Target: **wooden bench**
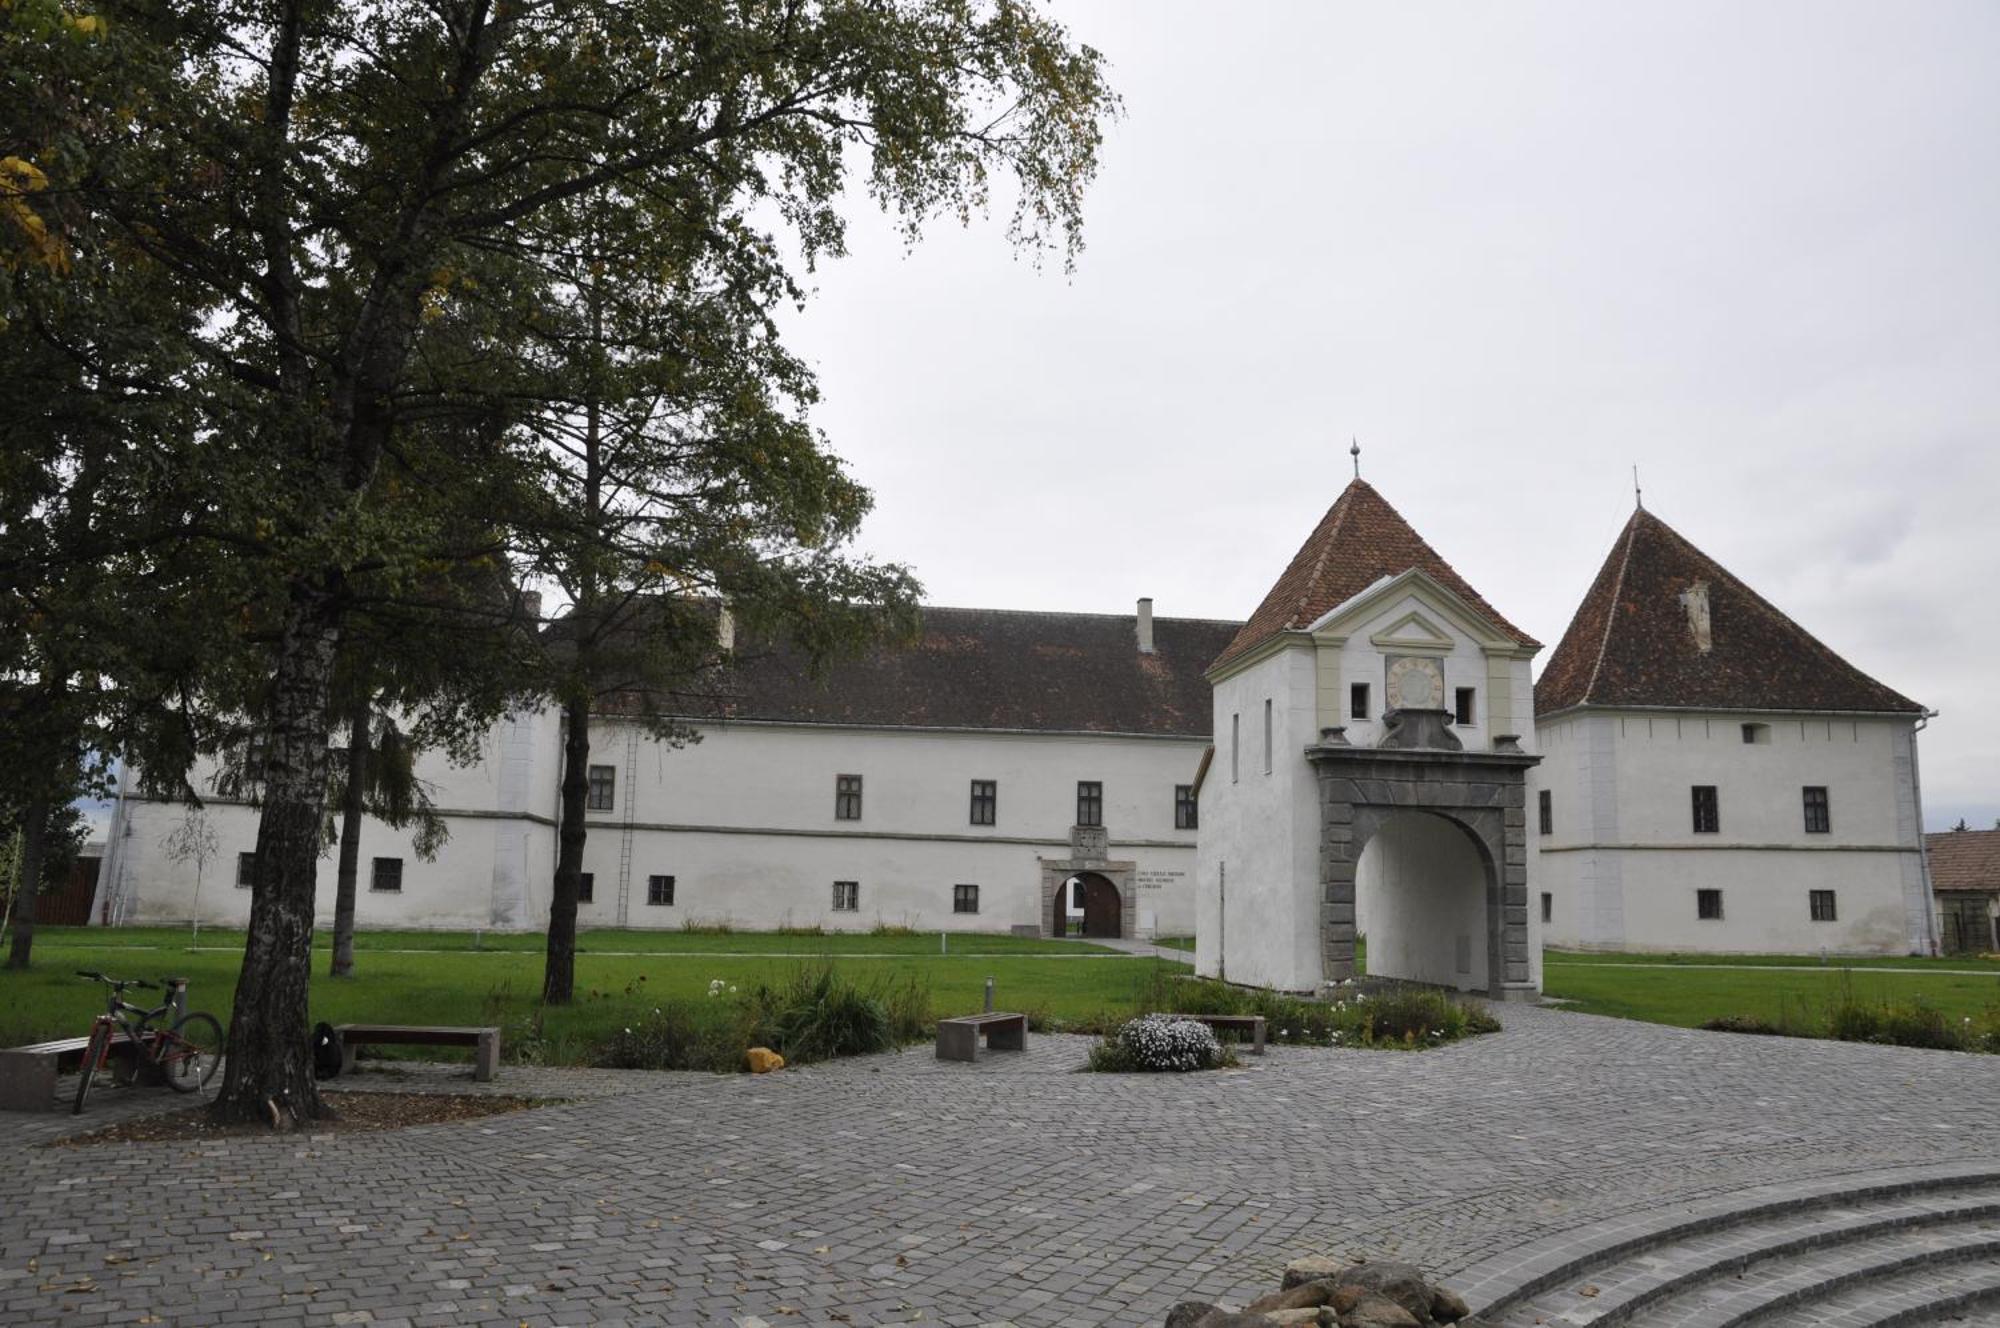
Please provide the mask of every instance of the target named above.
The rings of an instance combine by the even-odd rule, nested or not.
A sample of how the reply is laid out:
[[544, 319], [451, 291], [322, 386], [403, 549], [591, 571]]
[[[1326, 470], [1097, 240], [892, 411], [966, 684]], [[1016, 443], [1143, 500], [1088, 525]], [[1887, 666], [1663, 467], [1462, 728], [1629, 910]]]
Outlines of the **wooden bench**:
[[[30, 1111], [56, 1110], [65, 1105], [57, 1100], [57, 1081], [60, 1074], [80, 1069], [89, 1040], [87, 1035], [16, 1048], [0, 1049], [0, 1109]], [[131, 1039], [121, 1031], [113, 1034], [112, 1051], [131, 1047]]]
[[1027, 1036], [1027, 1015], [1019, 1013], [989, 1012], [938, 1020], [937, 1055], [939, 1059], [971, 1062], [977, 1059], [981, 1035], [985, 1036], [988, 1050], [1025, 1051]]
[[482, 1082], [493, 1080], [497, 1070], [500, 1053], [500, 1030], [496, 1027], [460, 1027], [348, 1024], [336, 1026], [342, 1053], [341, 1074], [353, 1071], [356, 1048], [361, 1045], [417, 1045], [466, 1046], [475, 1048], [474, 1080]]
[[1163, 1013], [1148, 1016], [1157, 1019], [1186, 1020], [1204, 1024], [1217, 1033], [1228, 1032], [1251, 1035], [1250, 1052], [1260, 1056], [1265, 1053], [1266, 1035], [1266, 1020], [1264, 1016], [1244, 1015]]

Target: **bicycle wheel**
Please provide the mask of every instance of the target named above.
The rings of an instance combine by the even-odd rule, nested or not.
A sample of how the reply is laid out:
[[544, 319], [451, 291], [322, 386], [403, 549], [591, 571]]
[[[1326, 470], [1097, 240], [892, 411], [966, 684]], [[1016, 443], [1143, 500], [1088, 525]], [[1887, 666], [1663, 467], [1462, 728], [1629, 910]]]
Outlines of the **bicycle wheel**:
[[82, 1113], [98, 1063], [103, 1057], [109, 1037], [107, 1028], [103, 1024], [94, 1025], [85, 1051], [73, 1104], [72, 1115]]
[[197, 1012], [183, 1016], [163, 1035], [158, 1060], [165, 1080], [174, 1090], [185, 1093], [199, 1090], [212, 1078], [220, 1062], [225, 1044], [219, 1021], [209, 1014]]

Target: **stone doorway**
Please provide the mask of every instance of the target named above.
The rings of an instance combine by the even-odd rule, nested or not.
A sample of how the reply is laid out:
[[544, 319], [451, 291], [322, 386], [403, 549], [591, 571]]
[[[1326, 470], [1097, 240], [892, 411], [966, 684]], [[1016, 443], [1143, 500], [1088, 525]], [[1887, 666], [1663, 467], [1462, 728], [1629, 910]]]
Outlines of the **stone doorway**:
[[1104, 876], [1095, 872], [1088, 872], [1069, 878], [1064, 887], [1070, 898], [1073, 910], [1080, 904], [1082, 936], [1091, 939], [1118, 938], [1123, 935], [1123, 902], [1119, 889]]
[[1079, 887], [1082, 893], [1083, 935], [1095, 938], [1117, 938], [1135, 935], [1137, 920], [1135, 862], [1075, 858], [1059, 860], [1041, 859], [1041, 916], [1046, 935], [1057, 938], [1067, 934], [1070, 902]]
[[[1357, 923], [1369, 925], [1369, 975], [1396, 977], [1480, 991], [1499, 999], [1534, 999], [1530, 956], [1526, 865], [1525, 774], [1541, 758], [1522, 752], [1514, 736], [1497, 736], [1491, 752], [1465, 752], [1442, 710], [1404, 710], [1386, 714], [1387, 731], [1376, 748], [1353, 748], [1341, 728], [1328, 728], [1306, 753], [1317, 774], [1321, 817], [1319, 903], [1322, 980], [1330, 984], [1354, 977]], [[1365, 864], [1369, 905], [1379, 918], [1363, 919], [1357, 907]], [[1385, 928], [1378, 952], [1377, 925]]]

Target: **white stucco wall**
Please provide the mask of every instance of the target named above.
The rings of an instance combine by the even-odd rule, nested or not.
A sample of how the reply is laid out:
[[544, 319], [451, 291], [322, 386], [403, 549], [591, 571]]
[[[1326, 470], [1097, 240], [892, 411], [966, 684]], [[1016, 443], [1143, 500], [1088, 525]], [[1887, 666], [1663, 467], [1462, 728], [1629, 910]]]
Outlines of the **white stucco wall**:
[[1489, 980], [1487, 873], [1477, 849], [1461, 829], [1438, 817], [1415, 812], [1389, 817], [1369, 842], [1357, 867], [1357, 916], [1360, 929], [1368, 937], [1367, 968], [1369, 975], [1395, 977], [1484, 992]]
[[[1234, 982], [1296, 990], [1317, 989], [1321, 979], [1317, 893], [1319, 825], [1316, 778], [1302, 752], [1318, 738], [1315, 651], [1303, 641], [1216, 683], [1213, 692], [1216, 752], [1202, 789], [1196, 899], [1196, 972]], [[1262, 757], [1265, 701], [1272, 705], [1272, 763], [1268, 773]]]
[[[700, 742], [670, 749], [617, 722], [594, 724], [591, 763], [617, 769], [613, 809], [591, 812], [585, 867], [594, 877], [593, 897], [579, 912], [584, 926], [680, 927], [688, 919], [753, 928], [791, 924], [864, 929], [880, 922], [933, 929], [1001, 931], [1039, 921], [1040, 857], [1067, 858], [1079, 780], [1100, 782], [1111, 859], [1134, 862], [1139, 927], [1156, 934], [1191, 934], [1196, 831], [1174, 827], [1175, 785], [1193, 783], [1203, 740], [734, 724], [707, 727]], [[487, 738], [481, 760], [460, 769], [431, 753], [419, 765], [452, 832], [435, 863], [417, 860], [408, 835], [371, 820], [364, 825], [358, 915], [364, 927], [535, 929], [545, 927], [553, 878], [561, 728], [552, 713], [501, 722]], [[130, 922], [185, 922], [195, 909], [195, 870], [167, 859], [161, 840], [185, 815], [181, 808], [127, 797], [120, 807], [117, 856], [109, 866]], [[254, 849], [258, 814], [248, 807], [211, 801], [207, 814], [219, 840], [218, 855], [204, 875], [199, 911], [211, 923], [245, 920], [249, 894], [233, 889], [236, 855]], [[835, 777], [863, 776], [862, 817], [849, 821], [835, 817]], [[998, 783], [996, 824], [970, 823], [970, 784], [974, 778]], [[369, 891], [370, 858], [404, 858], [401, 894]], [[336, 863], [330, 848], [320, 866], [320, 918], [330, 922]], [[676, 877], [672, 907], [648, 906], [646, 877]], [[832, 881], [860, 883], [859, 910], [832, 910]], [[980, 885], [978, 913], [953, 912], [953, 886]]]
[[[1589, 710], [1542, 722], [1544, 758], [1534, 783], [1552, 793], [1553, 834], [1538, 837], [1540, 876], [1532, 902], [1539, 915], [1539, 892], [1549, 892], [1554, 916], [1544, 933], [1551, 944], [1584, 948], [1788, 953], [1845, 952], [1900, 953], [1922, 948], [1931, 923], [1921, 867], [1911, 719], [1879, 717]], [[1691, 789], [1698, 784], [1717, 787], [1719, 831], [1694, 833]], [[1827, 787], [1831, 829], [1824, 834], [1804, 831], [1803, 788]], [[1724, 916], [1719, 922], [1696, 917], [1695, 890], [1722, 889]], [[1837, 920], [1811, 921], [1809, 890], [1835, 890]], [[1744, 743], [1744, 723], [1768, 724], [1768, 742]], [[1538, 820], [1531, 795], [1530, 830]]]

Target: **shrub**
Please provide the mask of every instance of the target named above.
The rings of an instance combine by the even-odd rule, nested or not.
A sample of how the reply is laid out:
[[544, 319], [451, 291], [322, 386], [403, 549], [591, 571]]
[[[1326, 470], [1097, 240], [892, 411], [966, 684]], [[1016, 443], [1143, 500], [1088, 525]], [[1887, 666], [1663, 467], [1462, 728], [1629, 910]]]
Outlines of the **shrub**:
[[1185, 1072], [1215, 1068], [1222, 1060], [1222, 1050], [1213, 1032], [1206, 1025], [1190, 1020], [1161, 1017], [1136, 1019], [1128, 1022], [1105, 1044], [1116, 1049], [1091, 1056], [1091, 1067], [1100, 1070], [1132, 1070], [1152, 1072]]
[[1882, 1027], [1882, 1012], [1879, 1007], [1854, 998], [1850, 993], [1843, 996], [1829, 1006], [1826, 1016], [1826, 1036], [1838, 1040], [1858, 1042], [1872, 1042], [1878, 1040]]
[[1894, 1045], [1933, 1049], [1960, 1049], [1968, 1045], [1963, 1026], [1953, 1026], [1942, 1011], [1920, 998], [1906, 1003], [1901, 1002], [1885, 1005], [1882, 1014], [1880, 1040]]
[[706, 921], [690, 916], [682, 920], [680, 930], [687, 934], [726, 935], [734, 934], [735, 928], [726, 920]]
[[1783, 1030], [1769, 1021], [1753, 1016], [1727, 1015], [1711, 1019], [1701, 1024], [1700, 1028], [1711, 1031], [1769, 1035], [1782, 1035]]
[[869, 931], [868, 935], [878, 937], [907, 937], [919, 934], [913, 928], [907, 925], [885, 923], [879, 920]]
[[606, 1068], [727, 1072], [739, 1069], [749, 1041], [739, 1007], [721, 1001], [713, 1005], [674, 1002], [657, 1008], [637, 1022], [612, 1034], [599, 1048], [593, 1063]]
[[757, 1040], [784, 1055], [793, 1064], [893, 1049], [903, 1042], [921, 1040], [932, 1032], [930, 990], [915, 974], [864, 988], [844, 978], [831, 962], [819, 961], [801, 965], [785, 983], [758, 986], [747, 997]]
[[[1268, 1041], [1301, 1045], [1424, 1048], [1499, 1029], [1499, 1022], [1484, 1010], [1432, 988], [1406, 987], [1371, 994], [1347, 988], [1332, 989], [1327, 1000], [1314, 1000], [1258, 989], [1242, 988], [1207, 979], [1195, 979], [1155, 973], [1137, 993], [1140, 1012], [1261, 1015], [1266, 1019]], [[1082, 1031], [1112, 1032], [1118, 1024], [1103, 1028], [1087, 1027]]]

